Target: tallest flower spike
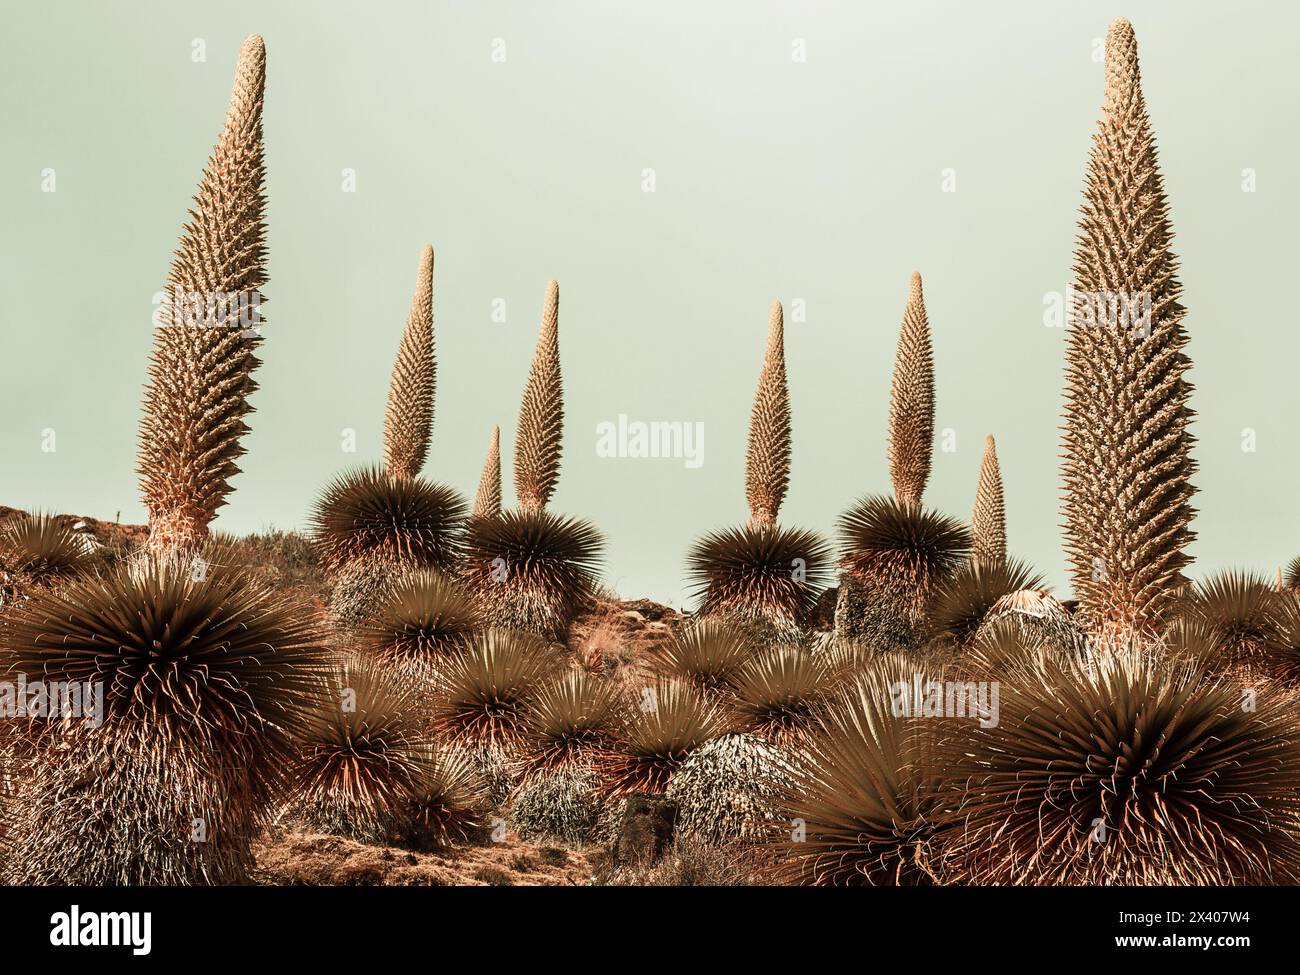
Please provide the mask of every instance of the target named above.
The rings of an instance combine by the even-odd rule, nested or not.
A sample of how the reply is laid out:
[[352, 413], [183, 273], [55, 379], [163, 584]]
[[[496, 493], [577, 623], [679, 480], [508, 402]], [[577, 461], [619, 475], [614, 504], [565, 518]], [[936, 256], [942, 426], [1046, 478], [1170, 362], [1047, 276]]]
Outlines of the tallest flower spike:
[[155, 331], [139, 434], [139, 473], [143, 501], [149, 513], [149, 550], [160, 557], [194, 550], [207, 538], [210, 522], [231, 492], [230, 479], [239, 472], [236, 460], [245, 452], [239, 441], [248, 428], [242, 419], [253, 410], [246, 397], [257, 388], [251, 377], [259, 362], [254, 353], [259, 341], [261, 290], [266, 282], [264, 163], [262, 120], [266, 56], [262, 39], [252, 34], [241, 45], [226, 121], [199, 185], [174, 259]]
[[1106, 81], [1102, 117], [1093, 141], [1075, 255], [1073, 316], [1066, 338], [1066, 378], [1062, 476], [1065, 541], [1074, 588], [1089, 624], [1104, 633], [1122, 637], [1157, 633], [1173, 590], [1183, 583], [1191, 532], [1194, 463], [1191, 456], [1188, 360], [1176, 260], [1170, 248], [1172, 232], [1150, 124], [1140, 84], [1136, 38], [1127, 19], [1112, 23], [1106, 41]]
[[746, 494], [751, 513], [751, 525], [757, 527], [774, 524], [788, 487], [791, 458], [791, 414], [783, 342], [783, 308], [778, 300], [771, 305], [766, 351], [753, 404], [747, 449]]

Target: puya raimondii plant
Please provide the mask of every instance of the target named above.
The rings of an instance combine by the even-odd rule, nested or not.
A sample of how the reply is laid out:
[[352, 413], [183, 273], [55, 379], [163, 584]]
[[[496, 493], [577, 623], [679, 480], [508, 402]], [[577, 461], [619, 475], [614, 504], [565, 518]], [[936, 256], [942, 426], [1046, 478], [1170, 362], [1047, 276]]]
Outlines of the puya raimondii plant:
[[1124, 640], [1129, 634], [1152, 635], [1161, 629], [1174, 592], [1182, 584], [1191, 532], [1194, 461], [1191, 452], [1187, 341], [1176, 259], [1171, 250], [1172, 230], [1153, 135], [1140, 82], [1136, 38], [1127, 19], [1112, 23], [1106, 41], [1104, 104], [1089, 162], [1075, 255], [1073, 317], [1066, 338], [1066, 377], [1062, 475], [1065, 545], [1083, 618], [1094, 629]]
[[384, 440], [384, 463], [343, 472], [330, 483], [317, 501], [312, 516], [312, 536], [327, 575], [334, 581], [333, 615], [340, 624], [353, 625], [363, 622], [400, 573], [424, 569], [449, 572], [460, 562], [467, 505], [453, 488], [426, 480], [420, 475], [430, 448], [436, 381], [432, 310], [434, 253], [427, 244], [421, 251], [414, 296], [393, 369], [387, 403]]
[[887, 452], [894, 496], [870, 495], [858, 502], [840, 518], [842, 577], [835, 614], [835, 635], [840, 642], [867, 641], [882, 649], [911, 650], [919, 643], [925, 609], [935, 589], [960, 565], [969, 553], [970, 533], [960, 521], [922, 507], [921, 499], [930, 473], [934, 424], [934, 372], [932, 347], [921, 277], [914, 272], [900, 330], [891, 391]]
[[744, 488], [750, 511], [749, 524], [710, 532], [695, 543], [688, 556], [688, 568], [702, 617], [723, 617], [765, 626], [778, 640], [794, 640], [810, 614], [825, 579], [829, 558], [827, 546], [816, 532], [782, 527], [776, 521], [789, 484], [792, 436], [792, 426], [784, 348], [784, 317], [780, 302], [772, 302], [766, 346], [751, 415]]
[[231, 492], [230, 479], [240, 471], [236, 461], [246, 452], [239, 441], [248, 428], [243, 419], [253, 410], [247, 399], [257, 387], [251, 376], [259, 363], [262, 289], [266, 282], [265, 172], [262, 121], [265, 78], [265, 51], [262, 39], [254, 34], [242, 42], [227, 117], [200, 183], [173, 262], [157, 318], [139, 433], [139, 470], [142, 499], [149, 513], [149, 552], [160, 557], [196, 551], [208, 536], [210, 523]]
[[514, 472], [518, 509], [500, 510], [499, 438], [495, 431], [467, 533], [467, 555], [461, 576], [479, 600], [486, 620], [492, 625], [525, 631], [552, 640], [561, 639], [574, 615], [594, 598], [604, 540], [597, 529], [585, 520], [555, 514], [546, 508], [558, 483], [562, 450], [563, 401], [559, 351], [559, 285], [553, 280], [548, 283], [539, 338], [522, 399], [516, 433]]

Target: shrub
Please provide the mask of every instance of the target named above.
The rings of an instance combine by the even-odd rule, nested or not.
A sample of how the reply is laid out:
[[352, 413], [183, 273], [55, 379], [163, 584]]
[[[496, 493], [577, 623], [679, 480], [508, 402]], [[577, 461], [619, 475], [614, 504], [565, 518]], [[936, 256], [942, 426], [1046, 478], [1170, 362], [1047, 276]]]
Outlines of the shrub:
[[149, 561], [115, 569], [103, 577], [75, 578], [57, 590], [41, 592], [11, 614], [0, 636], [0, 663], [8, 674], [40, 674], [45, 681], [89, 683], [103, 690], [104, 724], [62, 722], [39, 735], [32, 779], [21, 784], [21, 854], [10, 863], [15, 883], [174, 884], [240, 882], [251, 864], [249, 840], [281, 786], [283, 770], [314, 701], [325, 654], [311, 614], [291, 600], [221, 569], [200, 575], [174, 562]]

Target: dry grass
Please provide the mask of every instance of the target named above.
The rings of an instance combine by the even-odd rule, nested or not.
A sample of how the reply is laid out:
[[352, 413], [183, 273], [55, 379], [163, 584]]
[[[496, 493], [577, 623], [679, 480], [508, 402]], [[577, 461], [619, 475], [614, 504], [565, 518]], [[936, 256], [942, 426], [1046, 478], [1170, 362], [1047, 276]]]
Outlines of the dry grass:
[[662, 859], [652, 864], [616, 866], [606, 857], [598, 860], [593, 882], [601, 886], [759, 886], [768, 884], [766, 867], [767, 861], [754, 848], [741, 845], [711, 845], [683, 835], [677, 837]]

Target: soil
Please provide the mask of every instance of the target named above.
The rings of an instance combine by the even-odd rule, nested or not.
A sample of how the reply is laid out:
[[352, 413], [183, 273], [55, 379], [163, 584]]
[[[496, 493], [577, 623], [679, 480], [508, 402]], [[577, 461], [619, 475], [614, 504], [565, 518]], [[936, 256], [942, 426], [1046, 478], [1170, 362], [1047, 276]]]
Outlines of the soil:
[[426, 853], [395, 847], [366, 845], [341, 837], [317, 834], [283, 833], [267, 837], [253, 847], [257, 864], [254, 880], [262, 885], [401, 886], [589, 886], [595, 870], [586, 853], [556, 846], [539, 846], [511, 837], [500, 843], [452, 847], [442, 851]]

